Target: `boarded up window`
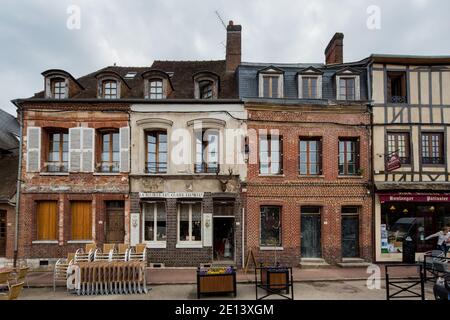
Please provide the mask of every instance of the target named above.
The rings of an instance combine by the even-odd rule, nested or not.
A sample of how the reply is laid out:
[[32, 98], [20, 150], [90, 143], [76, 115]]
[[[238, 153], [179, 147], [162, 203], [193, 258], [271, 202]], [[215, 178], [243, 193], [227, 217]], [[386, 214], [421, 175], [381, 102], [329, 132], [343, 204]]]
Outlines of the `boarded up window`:
[[37, 204], [37, 240], [57, 240], [58, 238], [57, 234], [58, 226], [58, 211], [57, 209], [58, 205], [58, 201], [39, 201]]
[[92, 240], [92, 217], [91, 202], [81, 201], [75, 201], [71, 203], [72, 228], [72, 240]]

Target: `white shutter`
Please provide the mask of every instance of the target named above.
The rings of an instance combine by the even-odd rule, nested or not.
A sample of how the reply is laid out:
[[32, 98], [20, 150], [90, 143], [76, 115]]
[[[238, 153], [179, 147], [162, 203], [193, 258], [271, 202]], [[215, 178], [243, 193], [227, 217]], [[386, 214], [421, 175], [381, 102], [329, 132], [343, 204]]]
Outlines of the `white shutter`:
[[130, 160], [130, 128], [128, 127], [122, 127], [119, 134], [120, 138], [120, 172], [129, 172], [130, 170], [130, 164], [129, 166]]
[[27, 130], [27, 172], [40, 172], [40, 160], [41, 138], [41, 127], [28, 127]]
[[93, 172], [94, 170], [94, 141], [95, 133], [93, 128], [82, 128], [83, 133], [82, 134], [82, 162], [81, 171], [84, 172]]
[[77, 127], [73, 128], [69, 128], [69, 172], [81, 172], [81, 156], [82, 148], [81, 144], [82, 140], [82, 127]]
[[360, 100], [361, 93], [360, 88], [360, 76], [356, 76], [355, 79], [355, 100]]

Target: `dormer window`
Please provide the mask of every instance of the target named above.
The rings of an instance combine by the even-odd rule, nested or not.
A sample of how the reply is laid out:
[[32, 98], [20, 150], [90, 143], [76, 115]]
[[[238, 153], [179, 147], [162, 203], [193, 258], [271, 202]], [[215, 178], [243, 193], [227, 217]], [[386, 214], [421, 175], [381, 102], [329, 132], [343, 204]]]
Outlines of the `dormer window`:
[[117, 99], [118, 97], [117, 81], [111, 80], [105, 80], [102, 85], [103, 89], [103, 98], [108, 99]]
[[298, 89], [299, 99], [322, 99], [322, 76], [323, 72], [313, 67], [308, 67], [310, 68], [305, 69], [298, 73]]
[[341, 70], [336, 73], [336, 96], [337, 100], [348, 101], [357, 101], [361, 99], [360, 84], [360, 72], [352, 68], [346, 68]]
[[206, 81], [201, 81], [199, 84], [200, 95], [200, 99], [212, 99], [213, 97], [213, 83], [212, 81], [204, 80]]
[[342, 76], [339, 80], [339, 94], [340, 100], [355, 100], [355, 78], [346, 78], [348, 77], [342, 78]]
[[55, 99], [63, 99], [67, 98], [67, 89], [66, 82], [64, 78], [56, 78], [51, 80], [51, 87], [52, 97]]
[[206, 72], [201, 72], [194, 74], [194, 86], [195, 90], [194, 94], [196, 99], [218, 99], [219, 83], [219, 76], [214, 73], [205, 71]]
[[153, 79], [149, 81], [149, 87], [150, 91], [149, 98], [152, 99], [162, 99], [164, 98], [163, 87], [163, 80], [161, 79]]
[[274, 67], [269, 67], [259, 71], [259, 97], [264, 98], [283, 98], [284, 94], [284, 87], [283, 85], [284, 81], [283, 76], [283, 72], [281, 69]]

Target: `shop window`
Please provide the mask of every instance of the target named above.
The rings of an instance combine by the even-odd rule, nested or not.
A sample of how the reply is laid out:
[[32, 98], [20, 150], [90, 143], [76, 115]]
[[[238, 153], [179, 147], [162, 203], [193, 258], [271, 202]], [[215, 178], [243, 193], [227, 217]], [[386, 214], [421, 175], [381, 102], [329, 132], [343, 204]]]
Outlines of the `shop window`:
[[356, 175], [360, 174], [359, 165], [359, 140], [352, 138], [340, 138], [339, 141], [339, 175]]
[[202, 212], [201, 203], [180, 203], [178, 209], [178, 237], [179, 243], [193, 244], [200, 243], [202, 238], [201, 232], [202, 220]]
[[72, 235], [72, 240], [92, 240], [92, 215], [91, 202], [81, 201], [71, 201], [71, 213]]
[[260, 209], [260, 228], [261, 232], [260, 239], [260, 245], [263, 247], [281, 247], [282, 243], [281, 238], [281, 207], [275, 206], [262, 206]]
[[58, 239], [58, 201], [38, 201], [36, 208], [36, 224], [37, 232], [36, 239], [41, 241], [56, 240]]
[[388, 155], [395, 154], [399, 157], [401, 164], [411, 164], [410, 153], [410, 134], [406, 132], [388, 132], [387, 137], [388, 135], [388, 144], [387, 142], [388, 150]]
[[387, 98], [389, 103], [407, 103], [407, 99], [406, 72], [399, 72], [387, 71]]
[[259, 142], [259, 152], [260, 174], [269, 175], [277, 175], [283, 173], [283, 140], [282, 136], [276, 135], [260, 135]]
[[47, 172], [68, 172], [68, 141], [69, 139], [68, 130], [64, 129], [48, 129], [48, 150], [47, 157], [45, 165]]
[[167, 173], [167, 131], [147, 131], [146, 134], [146, 161], [145, 168], [147, 173], [155, 174], [160, 173]]
[[152, 99], [162, 99], [164, 98], [163, 85], [163, 80], [159, 79], [153, 79], [149, 81], [149, 90], [150, 90], [149, 94], [149, 98]]
[[439, 231], [444, 227], [450, 225], [450, 204], [429, 202], [430, 203], [418, 202], [386, 202], [381, 205], [381, 224], [380, 228], [381, 238], [381, 253], [402, 253], [402, 248], [403, 240], [409, 236], [415, 242], [417, 252], [424, 252], [435, 249], [437, 241], [437, 239], [433, 238], [425, 241], [426, 237]]
[[346, 101], [355, 100], [356, 93], [355, 92], [355, 78], [353, 77], [341, 77], [339, 80], [339, 96], [340, 100], [348, 100]]
[[144, 203], [144, 240], [154, 242], [164, 242], [167, 240], [166, 225], [166, 210], [164, 202], [156, 202], [154, 203]]
[[113, 173], [119, 172], [120, 157], [119, 130], [112, 130], [110, 131], [103, 131], [99, 132], [100, 142], [99, 146], [100, 148], [100, 160], [97, 166], [100, 172], [104, 172]]
[[299, 145], [299, 175], [318, 175], [322, 174], [321, 163], [322, 157], [321, 138], [300, 138]]
[[433, 132], [435, 133], [422, 133], [422, 164], [445, 164], [444, 157], [444, 152], [443, 133], [439, 133]]
[[208, 130], [196, 131], [196, 149], [195, 172], [198, 173], [215, 173], [219, 172], [219, 131], [212, 129], [206, 129]]

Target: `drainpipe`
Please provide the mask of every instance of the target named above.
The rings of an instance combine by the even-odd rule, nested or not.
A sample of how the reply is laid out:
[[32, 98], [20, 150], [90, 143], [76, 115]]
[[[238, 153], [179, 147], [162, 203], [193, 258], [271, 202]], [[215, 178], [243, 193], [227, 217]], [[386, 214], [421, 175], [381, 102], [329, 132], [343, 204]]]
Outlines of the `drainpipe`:
[[[23, 112], [18, 107], [19, 111], [19, 138], [20, 136], [19, 156], [18, 175], [16, 187], [16, 196], [15, 217], [15, 221], [14, 244], [14, 250], [13, 263], [14, 269], [17, 265], [18, 253], [18, 238], [19, 226], [20, 194], [21, 184], [22, 162], [23, 140]], [[17, 106], [15, 102], [13, 103]]]
[[246, 267], [245, 266], [245, 208], [242, 208], [242, 241], [242, 250], [241, 248], [242, 258], [241, 262], [242, 264], [242, 268]]

